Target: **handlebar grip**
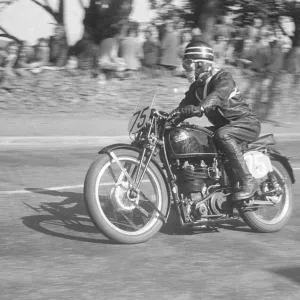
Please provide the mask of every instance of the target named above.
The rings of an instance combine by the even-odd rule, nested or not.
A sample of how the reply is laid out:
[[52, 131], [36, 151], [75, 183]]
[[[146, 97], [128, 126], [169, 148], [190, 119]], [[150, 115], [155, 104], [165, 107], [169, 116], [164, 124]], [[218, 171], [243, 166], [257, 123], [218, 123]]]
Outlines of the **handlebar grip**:
[[168, 120], [173, 120], [171, 119], [179, 118], [181, 115], [182, 114], [178, 111], [173, 111], [175, 112], [171, 112], [169, 115]]

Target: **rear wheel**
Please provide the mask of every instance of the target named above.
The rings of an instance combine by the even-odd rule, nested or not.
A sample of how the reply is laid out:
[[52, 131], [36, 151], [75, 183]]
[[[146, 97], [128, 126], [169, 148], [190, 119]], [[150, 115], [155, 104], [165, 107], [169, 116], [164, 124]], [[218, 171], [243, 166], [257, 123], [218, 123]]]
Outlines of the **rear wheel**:
[[[90, 216], [95, 226], [108, 238], [120, 243], [141, 243], [148, 240], [159, 231], [162, 225], [162, 221], [153, 207], [154, 205], [161, 211], [163, 215], [166, 215], [168, 207], [168, 195], [164, 180], [158, 168], [151, 162], [150, 163], [138, 191], [134, 190], [123, 172], [114, 160], [108, 154], [101, 154], [93, 163], [87, 173], [84, 186], [84, 196], [86, 205]], [[112, 151], [116, 155], [123, 167], [132, 179], [135, 178], [140, 160], [139, 153], [129, 150], [120, 149]]]
[[264, 205], [258, 209], [252, 210], [241, 211], [241, 215], [246, 224], [254, 230], [254, 231], [264, 233], [269, 233], [278, 231], [282, 229], [290, 219], [293, 207], [292, 186], [290, 177], [288, 173], [281, 163], [277, 161], [272, 161], [272, 165], [274, 172], [274, 174], [280, 186], [282, 187], [283, 191], [282, 195], [279, 196], [265, 197], [270, 201], [274, 203], [272, 206]]

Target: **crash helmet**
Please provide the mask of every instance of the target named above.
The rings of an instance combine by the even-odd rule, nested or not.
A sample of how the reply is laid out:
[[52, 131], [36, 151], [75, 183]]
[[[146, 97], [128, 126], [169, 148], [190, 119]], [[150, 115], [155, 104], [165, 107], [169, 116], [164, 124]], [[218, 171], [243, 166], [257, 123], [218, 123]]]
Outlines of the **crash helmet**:
[[188, 60], [190, 59], [194, 61], [202, 61], [212, 63], [214, 59], [214, 54], [212, 49], [210, 45], [200, 40], [194, 40], [189, 43], [185, 48], [183, 60]]

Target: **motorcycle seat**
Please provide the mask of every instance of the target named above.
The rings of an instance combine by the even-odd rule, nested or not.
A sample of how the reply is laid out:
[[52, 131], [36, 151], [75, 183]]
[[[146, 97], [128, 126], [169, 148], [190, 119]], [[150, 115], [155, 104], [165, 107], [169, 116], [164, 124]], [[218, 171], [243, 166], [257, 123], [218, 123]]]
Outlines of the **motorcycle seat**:
[[276, 143], [275, 139], [273, 134], [268, 134], [266, 135], [260, 136], [258, 139], [248, 144], [249, 145], [275, 145]]
[[260, 147], [267, 146], [275, 145], [276, 143], [275, 139], [273, 134], [269, 134], [261, 136], [256, 140], [254, 141], [249, 143], [245, 142], [242, 142], [239, 146], [242, 151], [247, 149], [248, 150], [255, 149]]
[[245, 143], [243, 147], [243, 149], [249, 149], [247, 150], [253, 149], [264, 146], [268, 146], [275, 145], [276, 143], [275, 139], [273, 134], [269, 134], [261, 136], [258, 139], [250, 143]]

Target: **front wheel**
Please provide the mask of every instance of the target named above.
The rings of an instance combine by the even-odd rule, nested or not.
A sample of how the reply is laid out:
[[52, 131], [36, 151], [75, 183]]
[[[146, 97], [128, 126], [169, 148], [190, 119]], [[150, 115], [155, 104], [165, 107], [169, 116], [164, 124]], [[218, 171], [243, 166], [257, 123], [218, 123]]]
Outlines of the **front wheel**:
[[[155, 206], [161, 211], [163, 215], [166, 215], [168, 207], [168, 194], [165, 182], [159, 169], [151, 161], [147, 169], [138, 191], [133, 190], [129, 181], [115, 160], [106, 154], [101, 154], [93, 163], [89, 169], [86, 176], [84, 186], [84, 197], [87, 209], [91, 219], [96, 227], [108, 238], [120, 243], [130, 244], [135, 243], [141, 243], [147, 241], [159, 231], [162, 225], [162, 221], [158, 214], [153, 207]], [[113, 151], [121, 164], [133, 180], [137, 176], [140, 159], [140, 154], [134, 151], [122, 149], [118, 149]], [[141, 174], [144, 168], [143, 164], [139, 173]]]
[[263, 206], [260, 208], [253, 210], [248, 210], [240, 212], [243, 219], [247, 225], [257, 232], [266, 233], [276, 232], [282, 229], [290, 219], [293, 207], [292, 186], [290, 177], [288, 173], [282, 164], [277, 161], [272, 161], [272, 165], [275, 177], [276, 177], [277, 181], [283, 190], [283, 194], [279, 196], [265, 197], [270, 201], [275, 204], [271, 206]]

